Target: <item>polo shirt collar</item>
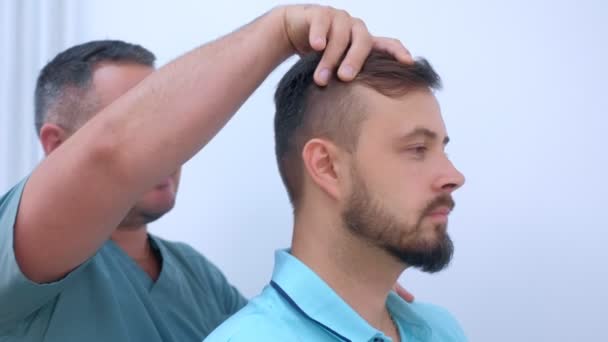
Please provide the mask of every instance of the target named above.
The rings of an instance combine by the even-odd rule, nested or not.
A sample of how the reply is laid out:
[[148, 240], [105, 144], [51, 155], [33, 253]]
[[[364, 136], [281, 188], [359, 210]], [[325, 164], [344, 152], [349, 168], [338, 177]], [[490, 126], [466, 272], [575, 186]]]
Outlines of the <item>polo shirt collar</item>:
[[380, 331], [369, 324], [340, 297], [312, 270], [286, 250], [278, 250], [275, 254], [275, 267], [273, 273], [272, 280], [278, 287], [277, 291], [283, 292], [282, 296], [297, 310], [333, 334], [341, 336], [351, 341], [389, 341], [390, 339]]
[[387, 299], [386, 304], [389, 311], [398, 325], [402, 339], [413, 342], [416, 341], [426, 341], [431, 338], [432, 332], [430, 327], [423, 318], [418, 315], [407, 302], [400, 297], [395, 292], [391, 291]]

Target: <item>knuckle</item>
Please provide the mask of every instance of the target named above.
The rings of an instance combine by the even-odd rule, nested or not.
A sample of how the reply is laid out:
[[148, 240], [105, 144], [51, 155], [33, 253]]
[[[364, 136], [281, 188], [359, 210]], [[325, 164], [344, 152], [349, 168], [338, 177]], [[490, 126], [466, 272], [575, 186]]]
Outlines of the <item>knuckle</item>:
[[352, 30], [360, 34], [369, 34], [368, 30], [364, 22], [360, 19], [355, 18], [352, 22]]
[[353, 23], [354, 21], [354, 26], [356, 26], [363, 29], [367, 29], [367, 27], [365, 23], [362, 19], [354, 17], [353, 19], [352, 17]]
[[329, 6], [319, 6], [320, 11], [326, 16], [330, 16], [336, 11], [333, 7]]

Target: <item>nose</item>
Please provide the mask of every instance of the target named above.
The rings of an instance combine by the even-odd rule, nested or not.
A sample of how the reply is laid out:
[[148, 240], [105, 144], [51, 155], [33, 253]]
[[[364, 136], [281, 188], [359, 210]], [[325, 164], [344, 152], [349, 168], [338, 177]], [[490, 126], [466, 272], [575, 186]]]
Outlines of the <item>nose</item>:
[[446, 158], [445, 161], [445, 165], [441, 174], [436, 180], [434, 184], [434, 190], [438, 192], [450, 193], [456, 190], [462, 186], [465, 182], [465, 178], [463, 174], [456, 168], [450, 160]]

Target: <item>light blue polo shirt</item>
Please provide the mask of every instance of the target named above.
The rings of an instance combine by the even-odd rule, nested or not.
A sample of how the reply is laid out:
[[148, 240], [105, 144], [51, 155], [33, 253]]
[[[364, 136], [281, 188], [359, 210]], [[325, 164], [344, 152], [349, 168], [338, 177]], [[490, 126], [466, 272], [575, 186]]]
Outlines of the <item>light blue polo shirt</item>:
[[[278, 250], [275, 255], [275, 266], [271, 283], [244, 308], [225, 322], [205, 339], [205, 342], [276, 341], [391, 341], [391, 339], [365, 321], [314, 272], [286, 250]], [[391, 292], [387, 300], [387, 307], [399, 329], [401, 341], [408, 342], [437, 341], [435, 342], [468, 341], [458, 323], [446, 310], [436, 306], [417, 302], [410, 304], [401, 299], [397, 294]]]
[[245, 298], [229, 284], [221, 272], [197, 251], [185, 244], [167, 241], [151, 235], [149, 239], [162, 258], [162, 268], [159, 278], [155, 282], [117, 245], [109, 239], [94, 256], [60, 280], [52, 283], [40, 284], [30, 281], [21, 271], [15, 259], [13, 244], [13, 229], [24, 184], [24, 180], [0, 199], [0, 341], [63, 342], [110, 342], [145, 342], [200, 341], [222, 322], [246, 304]]

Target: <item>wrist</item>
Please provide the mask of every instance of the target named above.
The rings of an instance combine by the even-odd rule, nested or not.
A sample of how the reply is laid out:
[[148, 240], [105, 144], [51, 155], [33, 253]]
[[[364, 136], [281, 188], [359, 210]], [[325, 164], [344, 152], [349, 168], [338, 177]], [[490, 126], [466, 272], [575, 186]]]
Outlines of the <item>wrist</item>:
[[285, 20], [286, 12], [286, 6], [279, 6], [272, 9], [267, 15], [270, 26], [272, 30], [272, 34], [270, 36], [271, 41], [270, 42], [272, 47], [278, 50], [278, 51], [285, 60], [297, 52], [287, 33], [286, 18]]

